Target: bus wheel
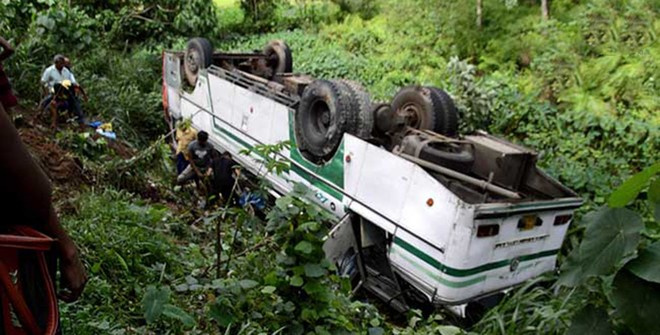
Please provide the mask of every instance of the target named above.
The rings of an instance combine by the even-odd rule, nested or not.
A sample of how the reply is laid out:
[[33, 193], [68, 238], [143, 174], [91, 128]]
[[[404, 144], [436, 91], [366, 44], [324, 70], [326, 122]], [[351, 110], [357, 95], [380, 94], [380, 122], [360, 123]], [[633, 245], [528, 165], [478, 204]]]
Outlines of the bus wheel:
[[305, 88], [297, 111], [295, 115], [295, 133], [298, 146], [301, 152], [306, 158], [316, 162], [325, 162], [333, 156], [341, 141], [344, 133], [357, 129], [357, 117], [354, 117], [352, 95], [347, 86], [338, 81], [330, 80], [316, 80]]
[[276, 74], [285, 73], [290, 73], [293, 71], [292, 60], [292, 54], [290, 49], [284, 41], [280, 40], [272, 40], [264, 47], [263, 52], [267, 59], [267, 63], [272, 70], [272, 79]]
[[184, 71], [187, 82], [194, 87], [197, 81], [199, 70], [208, 68], [211, 65], [213, 56], [213, 49], [210, 41], [204, 38], [197, 37], [189, 40], [186, 49], [184, 59]]
[[434, 87], [410, 86], [403, 88], [397, 93], [392, 101], [392, 110], [399, 116], [404, 118], [408, 126], [418, 129], [427, 129], [451, 137], [456, 136], [458, 129], [458, 112], [452, 100], [446, 92]]
[[366, 139], [370, 138], [374, 127], [374, 115], [372, 109], [371, 96], [361, 84], [354, 81], [343, 79], [339, 81], [344, 84], [351, 93], [353, 103], [355, 104], [353, 108], [355, 117], [357, 117], [355, 124], [357, 128], [350, 131], [352, 133], [362, 138]]

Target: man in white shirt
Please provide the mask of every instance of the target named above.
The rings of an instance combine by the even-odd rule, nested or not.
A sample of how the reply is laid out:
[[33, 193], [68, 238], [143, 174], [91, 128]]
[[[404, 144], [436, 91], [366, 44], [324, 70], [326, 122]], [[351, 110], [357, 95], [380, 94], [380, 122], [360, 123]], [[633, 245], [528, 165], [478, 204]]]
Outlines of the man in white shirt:
[[[65, 57], [59, 54], [54, 57], [53, 64], [44, 70], [41, 80], [41, 82], [48, 95], [42, 104], [46, 109], [50, 105], [53, 99], [57, 97], [66, 103], [67, 109], [77, 117], [79, 124], [84, 124], [84, 116], [81, 109], [80, 103], [75, 95], [74, 89], [78, 84], [70, 70], [65, 67]], [[57, 108], [51, 108], [52, 120], [52, 126], [56, 128]]]
[[72, 84], [76, 85], [77, 83], [74, 77], [69, 70], [65, 66], [65, 56], [57, 54], [54, 58], [53, 65], [49, 66], [43, 73], [41, 81], [44, 86], [49, 89], [53, 89], [55, 84], [60, 83], [65, 80], [69, 80]]

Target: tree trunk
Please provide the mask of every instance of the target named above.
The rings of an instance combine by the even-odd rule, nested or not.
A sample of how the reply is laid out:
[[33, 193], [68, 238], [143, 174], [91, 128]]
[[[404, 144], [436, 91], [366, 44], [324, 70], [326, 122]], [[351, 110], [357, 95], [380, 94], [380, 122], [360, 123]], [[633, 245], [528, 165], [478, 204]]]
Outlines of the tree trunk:
[[550, 0], [541, 0], [541, 6], [542, 16], [543, 20], [548, 20], [549, 18], [549, 5], [548, 1]]
[[479, 28], [483, 27], [482, 26], [482, 0], [476, 0], [476, 26]]

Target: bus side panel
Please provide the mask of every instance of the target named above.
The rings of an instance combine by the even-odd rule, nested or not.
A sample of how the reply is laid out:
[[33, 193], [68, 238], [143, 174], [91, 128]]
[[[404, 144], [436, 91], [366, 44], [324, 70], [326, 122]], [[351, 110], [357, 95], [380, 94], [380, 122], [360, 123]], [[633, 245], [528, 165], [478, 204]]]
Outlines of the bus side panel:
[[432, 242], [435, 246], [441, 248], [446, 251], [448, 248], [448, 242], [455, 225], [458, 211], [468, 207], [452, 193], [431, 176], [419, 167], [415, 167], [411, 180], [411, 186], [404, 203], [400, 224], [407, 229], [423, 237], [428, 241]]
[[463, 222], [471, 222], [473, 208], [459, 199], [455, 195], [422, 169], [416, 166], [411, 183], [411, 189], [416, 192], [409, 192], [404, 206], [401, 225], [416, 236], [401, 229], [397, 230], [390, 252], [390, 259], [400, 273], [406, 274], [409, 279], [419, 278], [420, 282], [414, 285], [435, 300], [439, 298], [445, 301], [456, 301], [468, 296], [468, 291], [479, 291], [485, 278], [481, 276], [475, 276], [468, 273], [455, 276], [451, 273], [447, 273], [447, 262], [452, 261], [451, 254], [463, 244], [469, 240], [470, 231], [464, 231]]
[[[289, 120], [290, 112], [291, 110], [287, 107], [276, 102], [273, 106], [273, 110], [272, 112], [273, 116], [270, 123], [270, 135], [269, 142], [274, 144], [290, 140], [289, 135], [290, 137], [289, 127], [290, 123]], [[289, 158], [290, 154], [289, 149], [284, 149], [281, 153], [283, 156]]]
[[377, 212], [395, 222], [400, 222], [404, 203], [410, 189], [411, 181], [414, 171], [415, 165], [384, 150], [374, 146], [367, 146], [366, 150], [364, 150], [363, 157], [353, 157], [359, 159], [363, 159], [359, 180], [355, 188], [354, 195], [356, 199], [370, 207]]
[[235, 86], [222, 79], [212, 74], [209, 74], [209, 80], [211, 99], [213, 106], [213, 111], [215, 118], [213, 122], [214, 126], [214, 132], [218, 132], [221, 130], [227, 130], [227, 126], [222, 121], [228, 122], [232, 119], [233, 109], [231, 103], [234, 99], [235, 95]]
[[423, 241], [399, 228], [388, 251], [388, 257], [394, 269], [419, 291], [425, 294], [431, 302], [438, 286], [441, 286], [440, 282], [444, 282], [442, 272], [438, 269], [437, 265], [444, 256], [439, 250], [430, 246]]
[[167, 102], [167, 107], [171, 115], [177, 119], [181, 117], [181, 98], [180, 94], [181, 90], [181, 60], [177, 55], [170, 53], [164, 53], [164, 62], [163, 77]]
[[[241, 150], [252, 149], [260, 143], [269, 144], [274, 144], [288, 139], [288, 127], [286, 123], [288, 119], [288, 108], [272, 100], [247, 90], [209, 73], [209, 79], [211, 98], [213, 105], [214, 118], [210, 121], [212, 133], [219, 143], [227, 143], [226, 148], [232, 153], [234, 160], [247, 168], [256, 175], [264, 176], [272, 182], [277, 190], [281, 192], [289, 191], [291, 187], [283, 177], [268, 173], [262, 168], [262, 158], [253, 152], [250, 156], [241, 154]], [[287, 127], [276, 132], [271, 131], [276, 127]], [[284, 152], [285, 158], [289, 152]]]
[[209, 133], [212, 133], [212, 115], [211, 102], [209, 94], [208, 78], [206, 70], [200, 70], [196, 86], [192, 93], [183, 92], [183, 97], [181, 103], [181, 112], [183, 118], [192, 118], [192, 122], [198, 130], [203, 130]]

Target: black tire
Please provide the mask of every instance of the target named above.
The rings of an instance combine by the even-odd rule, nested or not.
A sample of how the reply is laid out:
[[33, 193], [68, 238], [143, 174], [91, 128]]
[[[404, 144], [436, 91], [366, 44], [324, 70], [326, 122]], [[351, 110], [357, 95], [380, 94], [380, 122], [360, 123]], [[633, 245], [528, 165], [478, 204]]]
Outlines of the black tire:
[[443, 90], [433, 87], [428, 87], [432, 92], [432, 98], [434, 102], [434, 106], [443, 106], [439, 109], [436, 108], [436, 120], [439, 121], [436, 125], [435, 131], [450, 137], [455, 137], [458, 132], [458, 111], [451, 97]]
[[266, 56], [268, 60], [268, 64], [272, 71], [272, 77], [280, 73], [291, 73], [293, 70], [292, 58], [292, 54], [290, 48], [284, 41], [280, 40], [272, 40], [264, 47], [263, 52]]
[[372, 117], [374, 120], [374, 126], [372, 134], [377, 137], [382, 137], [393, 128], [393, 123], [394, 119], [390, 103], [380, 102], [373, 102], [371, 110]]
[[432, 141], [427, 138], [412, 134], [405, 136], [401, 142], [402, 151], [407, 154], [457, 171], [469, 171], [474, 163], [473, 145], [465, 143], [457, 143]]
[[341, 82], [345, 84], [352, 94], [352, 99], [355, 103], [354, 114], [356, 121], [357, 128], [351, 132], [364, 139], [370, 138], [374, 127], [374, 115], [372, 109], [371, 96], [363, 86], [359, 83], [354, 81], [342, 79]]
[[340, 143], [345, 132], [351, 132], [358, 128], [353, 117], [353, 107], [352, 94], [342, 82], [330, 80], [316, 80], [305, 88], [297, 111], [295, 115], [295, 133], [299, 150], [306, 158], [318, 163], [328, 160], [333, 156]]
[[400, 113], [412, 115], [409, 126], [419, 129], [428, 129], [447, 136], [455, 136], [457, 132], [458, 113], [451, 98], [443, 91], [433, 87], [409, 86], [403, 88], [397, 93], [392, 101], [392, 108], [396, 113]]
[[189, 40], [186, 49], [184, 59], [184, 73], [187, 81], [190, 85], [195, 86], [198, 78], [199, 70], [208, 68], [212, 64], [213, 52], [213, 48], [209, 40], [198, 37]]

